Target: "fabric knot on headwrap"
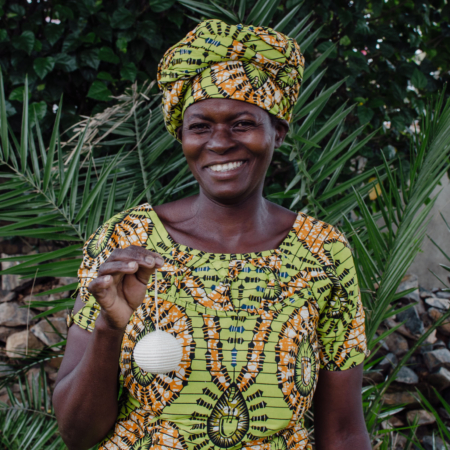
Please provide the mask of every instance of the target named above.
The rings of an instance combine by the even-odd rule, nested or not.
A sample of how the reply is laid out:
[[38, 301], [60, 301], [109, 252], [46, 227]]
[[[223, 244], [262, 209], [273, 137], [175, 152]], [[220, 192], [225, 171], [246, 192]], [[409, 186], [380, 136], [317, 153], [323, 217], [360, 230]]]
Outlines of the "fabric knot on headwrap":
[[219, 20], [208, 20], [201, 23], [182, 40], [167, 51], [158, 66], [158, 83], [163, 92], [163, 111], [166, 125], [169, 132], [176, 137], [176, 130], [182, 123], [184, 112], [192, 103], [211, 98], [231, 99], [244, 101], [258, 106], [279, 118], [290, 121], [293, 109], [298, 97], [304, 68], [304, 58], [296, 41], [270, 28], [239, 25], [229, 25]]

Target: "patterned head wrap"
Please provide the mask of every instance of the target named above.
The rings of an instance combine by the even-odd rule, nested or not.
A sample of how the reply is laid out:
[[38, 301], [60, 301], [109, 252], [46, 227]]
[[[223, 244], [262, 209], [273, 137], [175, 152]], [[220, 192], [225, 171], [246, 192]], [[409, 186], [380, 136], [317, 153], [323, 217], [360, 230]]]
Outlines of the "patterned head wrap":
[[163, 111], [166, 125], [169, 132], [176, 137], [176, 129], [181, 125], [185, 110], [195, 102], [211, 98], [220, 98], [240, 100], [257, 105], [277, 117], [290, 121], [294, 105], [297, 100], [303, 74], [304, 60], [296, 41], [270, 28], [239, 25], [229, 25], [219, 20], [208, 20], [201, 23], [182, 40], [167, 51], [158, 66], [158, 83], [163, 92]]

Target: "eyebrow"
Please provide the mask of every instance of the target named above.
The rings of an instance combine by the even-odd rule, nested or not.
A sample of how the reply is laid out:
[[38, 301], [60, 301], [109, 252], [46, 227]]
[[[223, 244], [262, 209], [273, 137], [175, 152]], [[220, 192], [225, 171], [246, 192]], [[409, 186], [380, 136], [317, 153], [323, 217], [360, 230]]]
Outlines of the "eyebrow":
[[[256, 119], [256, 116], [252, 113], [249, 111], [245, 110], [243, 111], [237, 112], [237, 113], [229, 117], [229, 120], [232, 120], [237, 118], [243, 115], [249, 115]], [[198, 113], [192, 113], [189, 118], [192, 119], [196, 118], [199, 119], [205, 120], [209, 120], [211, 119], [202, 114]]]

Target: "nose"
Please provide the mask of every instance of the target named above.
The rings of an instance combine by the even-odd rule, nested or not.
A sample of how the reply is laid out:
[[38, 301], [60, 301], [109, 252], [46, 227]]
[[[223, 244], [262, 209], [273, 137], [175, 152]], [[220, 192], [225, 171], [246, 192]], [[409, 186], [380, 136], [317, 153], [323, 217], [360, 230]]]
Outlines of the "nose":
[[207, 145], [207, 149], [214, 152], [218, 154], [223, 154], [235, 147], [235, 143], [232, 138], [231, 133], [228, 126], [216, 125], [214, 128]]

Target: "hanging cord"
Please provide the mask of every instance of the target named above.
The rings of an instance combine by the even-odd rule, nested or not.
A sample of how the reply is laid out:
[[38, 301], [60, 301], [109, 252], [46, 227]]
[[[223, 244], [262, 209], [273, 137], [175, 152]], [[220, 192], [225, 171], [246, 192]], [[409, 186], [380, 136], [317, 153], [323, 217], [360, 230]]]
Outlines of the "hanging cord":
[[158, 303], [158, 299], [157, 294], [158, 296], [157, 277], [157, 272], [156, 268], [154, 273], [155, 281], [155, 297], [156, 315], [156, 330], [159, 331], [159, 316]]

